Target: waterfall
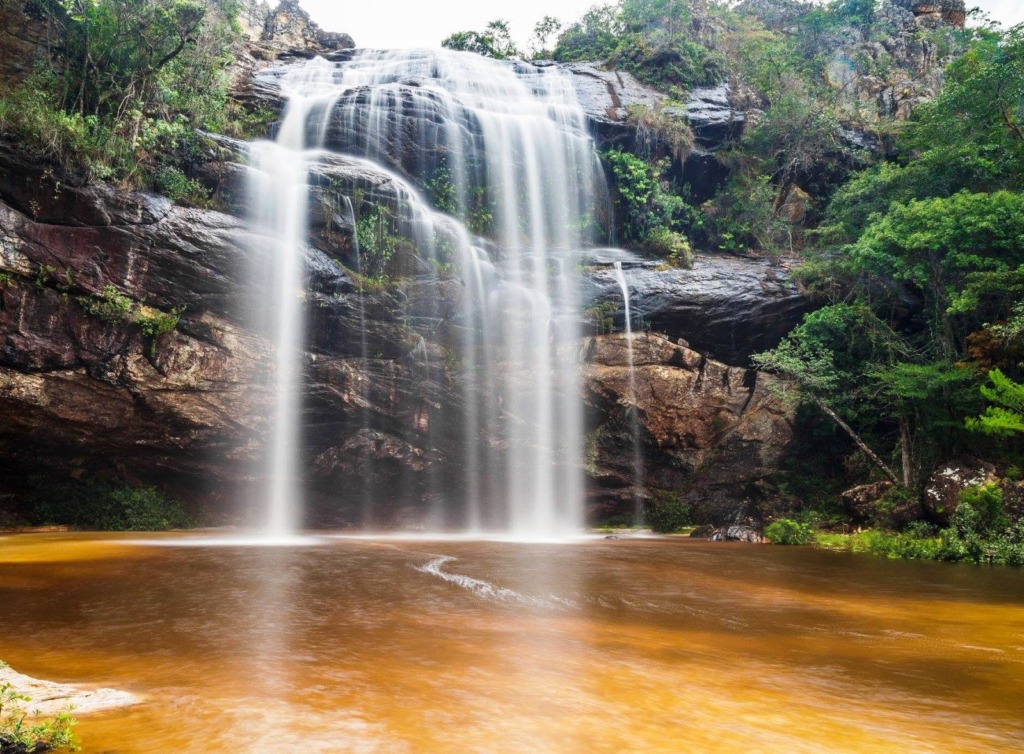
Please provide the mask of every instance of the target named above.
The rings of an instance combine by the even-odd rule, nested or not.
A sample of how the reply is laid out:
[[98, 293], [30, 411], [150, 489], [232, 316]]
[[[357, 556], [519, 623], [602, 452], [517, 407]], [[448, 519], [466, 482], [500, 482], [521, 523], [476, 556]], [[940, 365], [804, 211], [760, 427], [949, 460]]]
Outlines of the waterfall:
[[[288, 105], [275, 142], [255, 145], [257, 217], [278, 240], [273, 267], [272, 339], [276, 356], [274, 425], [267, 468], [270, 479], [267, 522], [278, 534], [299, 523], [298, 456], [302, 358], [301, 286], [310, 172], [331, 155], [344, 155], [347, 163], [386, 177], [389, 197], [367, 194], [355, 178], [343, 200], [354, 225], [377, 210], [374, 202], [387, 204], [388, 230], [412, 239], [420, 275], [455, 268], [461, 280], [457, 351], [462, 418], [457, 465], [465, 470], [461, 501], [447, 500], [452, 525], [472, 532], [495, 531], [530, 539], [564, 536], [582, 528], [583, 425], [576, 346], [580, 339], [579, 250], [593, 245], [607, 198], [600, 165], [569, 75], [557, 68], [491, 60], [462, 52], [416, 51], [357, 51], [349, 62], [331, 63], [319, 58], [285, 66], [274, 72]], [[364, 525], [374, 519], [375, 493], [370, 480], [365, 481]], [[452, 495], [451, 482], [432, 480], [432, 500]], [[353, 238], [360, 269], [373, 252]], [[360, 315], [364, 333], [366, 313], [360, 276]], [[418, 354], [430, 373], [425, 343]]]
[[621, 262], [616, 260], [613, 264], [616, 280], [622, 293], [624, 304], [624, 327], [626, 336], [629, 392], [627, 414], [629, 418], [632, 444], [633, 482], [634, 525], [642, 525], [644, 519], [642, 493], [645, 472], [640, 443], [640, 428], [638, 410], [630, 295], [627, 282]]

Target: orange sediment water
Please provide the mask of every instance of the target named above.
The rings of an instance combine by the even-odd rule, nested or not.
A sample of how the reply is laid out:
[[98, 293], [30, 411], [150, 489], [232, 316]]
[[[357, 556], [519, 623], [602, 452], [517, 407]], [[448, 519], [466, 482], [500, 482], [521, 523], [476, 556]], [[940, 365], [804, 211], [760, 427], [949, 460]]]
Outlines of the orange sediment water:
[[806, 549], [663, 540], [537, 545], [515, 543], [328, 539], [303, 548], [148, 547], [101, 535], [46, 534], [0, 537], [0, 658], [33, 677], [124, 689], [145, 698], [140, 706], [82, 717], [78, 729], [85, 752], [616, 752], [1021, 751], [1024, 742], [1024, 571], [896, 561]]

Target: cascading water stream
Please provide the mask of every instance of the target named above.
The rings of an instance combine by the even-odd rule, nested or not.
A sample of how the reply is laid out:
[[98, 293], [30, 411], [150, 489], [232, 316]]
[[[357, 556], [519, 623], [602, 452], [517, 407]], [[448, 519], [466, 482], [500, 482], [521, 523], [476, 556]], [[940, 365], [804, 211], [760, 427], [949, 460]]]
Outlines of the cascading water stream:
[[628, 285], [621, 261], [615, 261], [613, 265], [616, 279], [622, 293], [624, 305], [624, 326], [626, 338], [628, 367], [629, 405], [627, 409], [631, 432], [632, 445], [633, 481], [634, 525], [641, 525], [644, 521], [642, 491], [645, 473], [640, 443], [640, 428], [638, 412], [637, 394], [633, 339], [631, 303]]
[[[296, 527], [299, 519], [298, 456], [302, 358], [302, 254], [307, 235], [310, 172], [327, 153], [346, 155], [346, 163], [387, 178], [390, 197], [367, 196], [355, 187], [343, 198], [353, 224], [385, 200], [400, 233], [412, 240], [419, 270], [457, 270], [463, 284], [457, 317], [462, 437], [455, 443], [465, 478], [456, 502], [451, 482], [432, 478], [430, 499], [462, 512], [452, 518], [456, 527], [471, 531], [499, 531], [529, 540], [565, 536], [582, 528], [582, 483], [583, 427], [578, 364], [571, 356], [581, 336], [577, 252], [591, 245], [599, 231], [597, 216], [607, 205], [603, 174], [569, 75], [557, 68], [496, 61], [452, 51], [357, 51], [352, 60], [338, 64], [316, 59], [278, 69], [278, 82], [289, 103], [276, 142], [254, 146], [258, 218], [279, 239], [272, 278], [274, 327], [268, 327], [276, 352], [275, 413], [267, 470], [270, 478], [267, 527], [278, 535]], [[374, 520], [374, 482], [366, 478], [364, 526]], [[431, 208], [400, 172], [420, 183], [442, 214]], [[365, 342], [366, 314], [360, 274], [360, 317]], [[358, 261], [374, 252], [353, 240]], [[494, 244], [474, 240], [473, 231], [489, 237]], [[374, 420], [367, 412], [363, 426], [369, 431]]]

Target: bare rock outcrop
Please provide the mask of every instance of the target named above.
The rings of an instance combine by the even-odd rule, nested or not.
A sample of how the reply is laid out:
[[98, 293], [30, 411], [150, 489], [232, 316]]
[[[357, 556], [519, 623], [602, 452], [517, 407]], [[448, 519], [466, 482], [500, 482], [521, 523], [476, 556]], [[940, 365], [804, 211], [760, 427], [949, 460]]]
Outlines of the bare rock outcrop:
[[644, 493], [649, 499], [665, 495], [677, 496], [689, 505], [696, 523], [729, 524], [747, 513], [760, 494], [758, 482], [774, 474], [791, 440], [795, 407], [787, 404], [773, 388], [776, 378], [745, 369], [731, 367], [655, 334], [634, 336], [635, 402], [631, 396], [627, 337], [618, 335], [591, 338], [584, 348], [585, 401], [590, 411], [588, 469], [592, 481], [589, 503], [596, 517], [631, 510], [634, 478], [631, 417], [636, 417], [645, 464]]
[[814, 307], [814, 303], [798, 289], [785, 268], [766, 260], [719, 253], [696, 254], [692, 270], [666, 268], [625, 252], [609, 250], [595, 253], [595, 261], [603, 264], [591, 268], [586, 277], [585, 294], [591, 306], [613, 307], [616, 328], [621, 328], [624, 311], [622, 295], [610, 263], [621, 261], [631, 298], [634, 330], [648, 329], [668, 335], [673, 340], [682, 338], [693, 348], [723, 362], [746, 367], [752, 354], [772, 348]]

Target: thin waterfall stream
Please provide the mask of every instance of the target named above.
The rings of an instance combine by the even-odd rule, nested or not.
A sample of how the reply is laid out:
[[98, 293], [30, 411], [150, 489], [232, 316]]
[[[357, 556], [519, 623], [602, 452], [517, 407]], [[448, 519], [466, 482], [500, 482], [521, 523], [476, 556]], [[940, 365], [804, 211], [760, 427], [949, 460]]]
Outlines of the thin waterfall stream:
[[638, 412], [637, 392], [633, 337], [631, 303], [628, 285], [621, 261], [614, 261], [613, 266], [616, 280], [622, 293], [624, 305], [624, 326], [626, 341], [628, 368], [629, 404], [626, 410], [630, 425], [632, 444], [633, 485], [632, 493], [634, 506], [633, 515], [635, 525], [642, 525], [644, 521], [643, 500], [642, 491], [645, 473], [640, 439], [640, 426]]

